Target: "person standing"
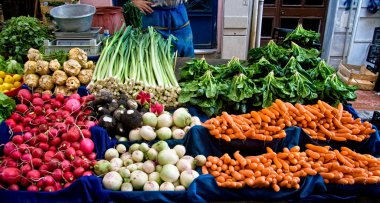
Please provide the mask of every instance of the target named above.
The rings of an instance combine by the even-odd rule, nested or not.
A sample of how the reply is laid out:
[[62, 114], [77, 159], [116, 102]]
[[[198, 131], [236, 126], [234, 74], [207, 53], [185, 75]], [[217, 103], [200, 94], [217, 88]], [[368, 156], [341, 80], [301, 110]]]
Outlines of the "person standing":
[[173, 43], [175, 47], [178, 52], [178, 56], [185, 57], [194, 57], [193, 37], [192, 32], [185, 5], [183, 4], [188, 0], [155, 0], [151, 1], [143, 0], [132, 0], [133, 5], [136, 7], [144, 14], [142, 18], [142, 28], [144, 29], [150, 26], [154, 27], [156, 30], [166, 38], [171, 34], [177, 38]]

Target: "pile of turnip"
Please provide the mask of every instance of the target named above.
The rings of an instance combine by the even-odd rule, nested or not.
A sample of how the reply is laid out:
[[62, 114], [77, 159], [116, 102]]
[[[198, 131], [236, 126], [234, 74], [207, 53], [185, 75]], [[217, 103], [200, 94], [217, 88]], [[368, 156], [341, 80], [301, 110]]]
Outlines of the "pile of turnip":
[[143, 114], [142, 118], [143, 122], [143, 126], [132, 130], [129, 133], [129, 141], [135, 141], [142, 140], [151, 141], [155, 139], [163, 140], [174, 139], [183, 139], [185, 135], [192, 126], [197, 125], [201, 125], [201, 122], [199, 118], [195, 116], [191, 116], [187, 109], [183, 107], [179, 108], [172, 114], [166, 111], [165, 111], [158, 116], [151, 112], [147, 112]]
[[206, 156], [199, 155], [194, 158], [186, 154], [186, 148], [182, 145], [177, 145], [171, 149], [165, 141], [159, 141], [150, 147], [145, 143], [131, 145], [128, 150], [123, 144], [119, 144], [114, 148], [108, 149], [105, 153], [105, 159], [98, 161], [94, 167], [95, 174], [103, 176], [102, 183], [106, 189], [126, 191], [140, 190], [149, 191], [173, 191], [186, 190], [190, 185], [199, 175], [195, 170], [197, 166], [202, 167], [206, 161]]
[[10, 190], [46, 191], [53, 192], [69, 186], [73, 181], [82, 176], [93, 175], [91, 170], [96, 161], [96, 154], [93, 152], [94, 146], [89, 128], [97, 124], [89, 116], [92, 109], [86, 109], [86, 103], [94, 99], [92, 95], [81, 97], [76, 93], [66, 98], [61, 94], [56, 95], [53, 99], [50, 94], [32, 94], [27, 90], [19, 90], [17, 97], [21, 103], [16, 106], [15, 111], [6, 122], [13, 134], [11, 140], [4, 145], [4, 155], [0, 158], [1, 162], [0, 167], [0, 187]]

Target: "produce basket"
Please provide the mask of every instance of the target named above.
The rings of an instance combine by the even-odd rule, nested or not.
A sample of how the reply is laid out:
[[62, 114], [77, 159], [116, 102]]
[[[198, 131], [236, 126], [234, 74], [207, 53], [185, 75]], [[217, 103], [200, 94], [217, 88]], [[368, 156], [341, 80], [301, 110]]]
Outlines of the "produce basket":
[[68, 52], [73, 48], [77, 47], [83, 50], [88, 53], [88, 56], [96, 56], [100, 55], [101, 51], [101, 43], [103, 42], [98, 42], [94, 39], [89, 39], [91, 40], [52, 40], [54, 41], [45, 40], [44, 43], [45, 53], [48, 54], [52, 52], [62, 50]]
[[367, 69], [364, 65], [360, 66], [353, 65], [340, 63], [339, 68], [337, 73], [338, 75], [342, 81], [349, 85], [356, 85], [362, 90], [372, 90], [375, 86], [376, 81], [378, 77], [378, 73], [376, 74], [373, 73]]

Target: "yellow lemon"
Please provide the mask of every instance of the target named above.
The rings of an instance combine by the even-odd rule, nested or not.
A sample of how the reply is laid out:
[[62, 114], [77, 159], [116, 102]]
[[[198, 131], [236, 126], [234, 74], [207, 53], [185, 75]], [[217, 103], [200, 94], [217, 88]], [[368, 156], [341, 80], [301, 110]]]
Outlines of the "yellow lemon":
[[17, 88], [21, 86], [22, 85], [21, 82], [17, 81], [15, 82], [13, 83], [15, 84], [13, 84], [15, 88]]
[[20, 81], [21, 79], [21, 75], [17, 74], [13, 75], [14, 82], [15, 81]]
[[4, 79], [5, 84], [6, 83], [10, 83], [13, 84], [14, 82], [14, 80], [12, 76], [8, 75], [6, 75]]
[[4, 78], [6, 74], [4, 71], [0, 71], [0, 78]]
[[3, 84], [3, 80], [4, 79], [0, 78], [0, 84]]

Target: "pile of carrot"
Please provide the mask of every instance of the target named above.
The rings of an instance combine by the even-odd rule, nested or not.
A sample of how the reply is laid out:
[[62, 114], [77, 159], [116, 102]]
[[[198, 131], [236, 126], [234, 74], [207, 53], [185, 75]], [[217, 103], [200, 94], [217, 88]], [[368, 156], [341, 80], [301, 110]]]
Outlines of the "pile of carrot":
[[309, 105], [293, 104], [276, 99], [272, 105], [259, 111], [252, 111], [248, 114], [236, 115], [231, 115], [226, 112], [222, 112], [222, 115], [208, 120], [202, 125], [208, 129], [211, 135], [218, 139], [222, 139], [228, 142], [234, 139], [238, 139], [242, 140], [249, 139], [253, 139], [265, 141], [271, 141], [276, 138], [283, 139], [286, 135], [284, 127], [297, 126], [302, 128], [304, 132], [311, 136], [312, 139], [341, 141], [352, 140], [360, 142], [369, 137], [371, 133], [375, 132], [370, 123], [366, 121], [362, 123], [360, 118], [354, 119], [348, 111], [343, 110], [343, 106], [341, 103], [335, 108], [324, 102], [319, 100], [317, 104], [313, 105]]
[[267, 147], [267, 153], [257, 156], [250, 156], [244, 157], [237, 151], [233, 154], [233, 158], [226, 154], [219, 158], [212, 156], [207, 157], [206, 163], [202, 168], [202, 174], [210, 174], [215, 177], [217, 184], [221, 187], [238, 189], [247, 186], [253, 188], [272, 188], [277, 192], [282, 188], [289, 188], [299, 189], [300, 178], [305, 177], [309, 175], [313, 176], [319, 173], [324, 179], [325, 183], [348, 184], [374, 184], [380, 182], [380, 160], [370, 155], [357, 153], [343, 146], [340, 151], [336, 150], [332, 150], [327, 146], [319, 146], [308, 144], [306, 146], [307, 150], [300, 153], [300, 147], [296, 146], [290, 149], [284, 148], [282, 152], [276, 153], [271, 149]]

